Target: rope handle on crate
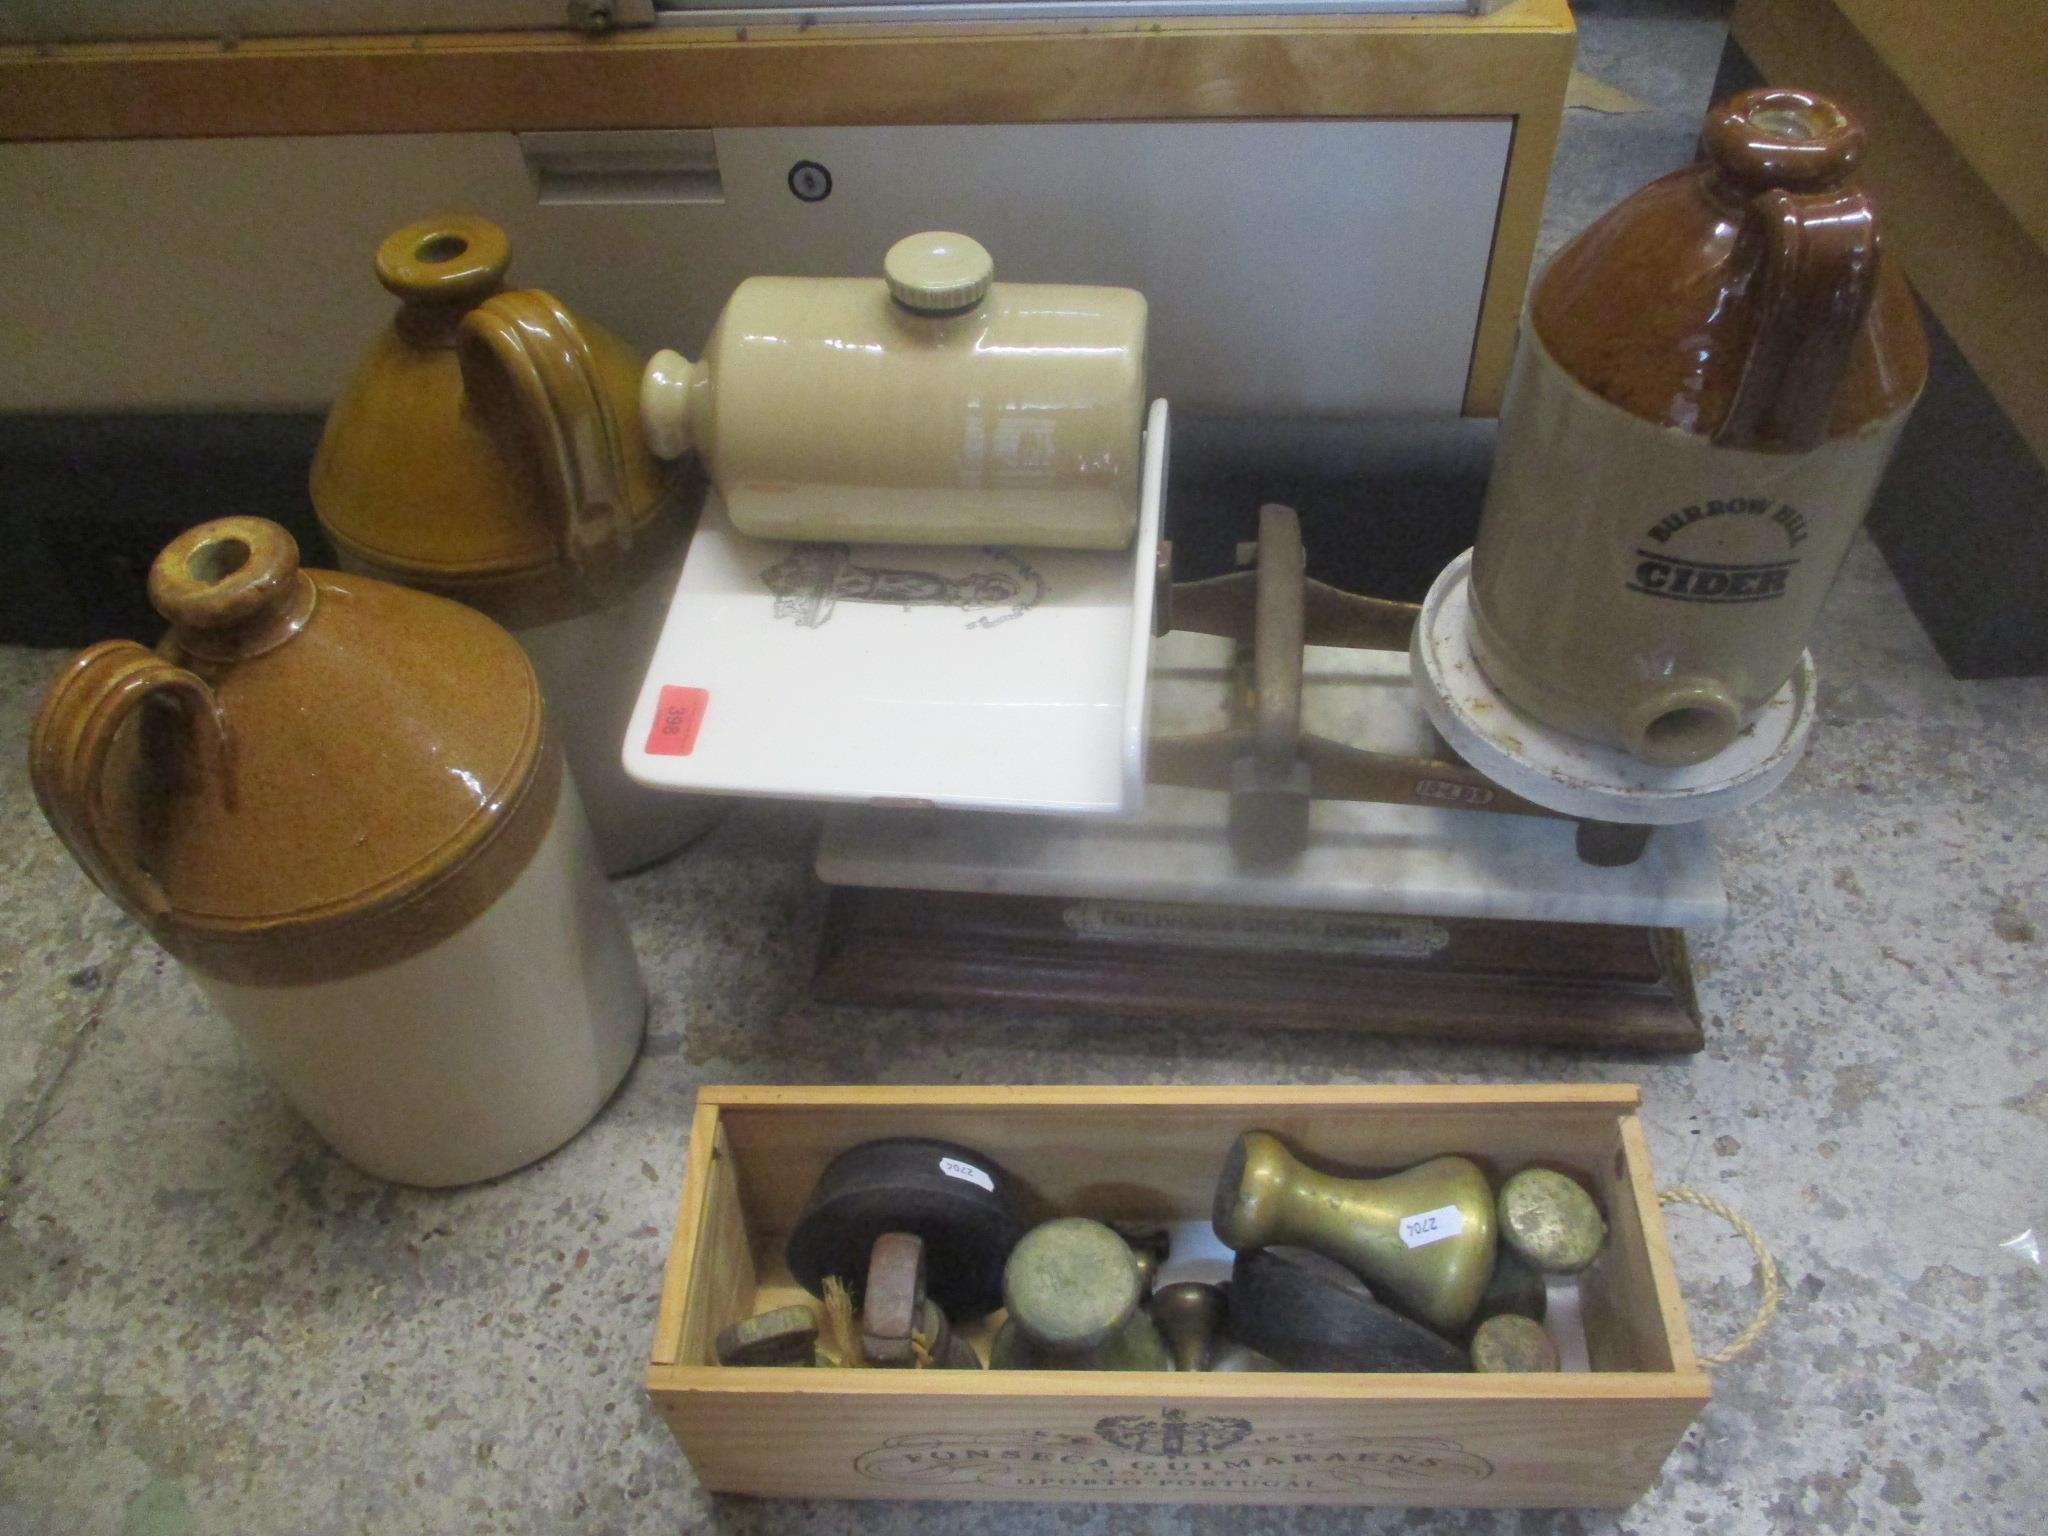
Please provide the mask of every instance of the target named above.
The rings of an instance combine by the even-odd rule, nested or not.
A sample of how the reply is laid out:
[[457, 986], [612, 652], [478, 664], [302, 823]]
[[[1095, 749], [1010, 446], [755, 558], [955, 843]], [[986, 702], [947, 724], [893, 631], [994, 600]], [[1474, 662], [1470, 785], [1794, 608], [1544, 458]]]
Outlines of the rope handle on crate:
[[1782, 1297], [1782, 1282], [1777, 1261], [1755, 1227], [1737, 1211], [1717, 1198], [1688, 1188], [1674, 1187], [1658, 1191], [1659, 1205], [1689, 1204], [1721, 1217], [1748, 1245], [1754, 1257], [1760, 1293], [1756, 1311], [1747, 1325], [1722, 1349], [1697, 1356], [1702, 1366], [1727, 1364], [1748, 1352], [1768, 1329], [1779, 1308]]

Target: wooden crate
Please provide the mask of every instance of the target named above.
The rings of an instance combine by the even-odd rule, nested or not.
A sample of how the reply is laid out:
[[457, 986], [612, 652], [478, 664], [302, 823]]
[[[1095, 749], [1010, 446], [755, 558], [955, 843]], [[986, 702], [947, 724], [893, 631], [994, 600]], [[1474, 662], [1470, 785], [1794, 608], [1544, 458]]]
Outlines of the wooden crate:
[[[1710, 1393], [1691, 1346], [1660, 1218], [1632, 1085], [1385, 1087], [711, 1087], [700, 1092], [648, 1379], [649, 1391], [705, 1487], [769, 1496], [1160, 1502], [1623, 1507], [1642, 1495]], [[1385, 1170], [1451, 1151], [1475, 1157], [1497, 1179], [1534, 1160], [1573, 1171], [1593, 1186], [1611, 1223], [1610, 1247], [1582, 1282], [1592, 1373], [1534, 1376], [1301, 1374], [1213, 1375], [722, 1368], [710, 1362], [718, 1329], [757, 1310], [801, 1297], [782, 1260], [783, 1246], [816, 1178], [835, 1154], [870, 1138], [919, 1134], [966, 1143], [1001, 1163], [1049, 1213], [1177, 1219], [1208, 1215], [1216, 1176], [1233, 1137], [1250, 1128], [1270, 1129], [1311, 1160]]]

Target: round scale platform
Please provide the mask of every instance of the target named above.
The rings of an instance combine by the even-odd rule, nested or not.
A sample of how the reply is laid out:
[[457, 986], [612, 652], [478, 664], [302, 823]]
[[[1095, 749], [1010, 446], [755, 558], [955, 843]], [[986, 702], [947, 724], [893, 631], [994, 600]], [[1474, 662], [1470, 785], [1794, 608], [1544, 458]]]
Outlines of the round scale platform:
[[1540, 806], [1574, 816], [1621, 824], [1680, 825], [1731, 813], [1762, 799], [1782, 782], [1803, 755], [1816, 710], [1816, 673], [1809, 653], [1803, 655], [1793, 676], [1728, 749], [1703, 763], [1677, 768], [1650, 767], [1622, 751], [1578, 738], [1539, 723], [1510, 705], [1481, 670], [1469, 646], [1469, 569], [1472, 557], [1469, 549], [1446, 567], [1433, 584], [1415, 628], [1410, 653], [1410, 673], [1429, 720], [1459, 756], [1494, 782]]

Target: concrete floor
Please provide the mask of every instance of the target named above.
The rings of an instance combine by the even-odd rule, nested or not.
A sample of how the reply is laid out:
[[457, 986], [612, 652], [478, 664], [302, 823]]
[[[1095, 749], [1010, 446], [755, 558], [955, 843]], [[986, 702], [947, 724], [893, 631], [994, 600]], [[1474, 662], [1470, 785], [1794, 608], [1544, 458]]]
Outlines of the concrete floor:
[[[2048, 1232], [2048, 1069], [2040, 1000], [2048, 990], [2048, 681], [1959, 685], [1945, 676], [1874, 552], [1858, 547], [1815, 640], [1824, 710], [1809, 759], [1779, 795], [1719, 828], [1733, 916], [1697, 943], [1709, 1047], [1675, 1062], [1396, 1043], [1347, 1036], [820, 1008], [803, 991], [820, 898], [806, 870], [814, 822], [801, 809], [745, 806], [688, 857], [620, 885], [656, 1000], [646, 1056], [600, 1121], [561, 1153], [499, 1184], [450, 1194], [395, 1190], [341, 1165], [273, 1097], [178, 972], [80, 876], [35, 811], [18, 748], [56, 654], [0, 650], [0, 993], [0, 1530], [147, 1533], [859, 1531], [1574, 1533], [2036, 1532], [2048, 1501], [2044, 1274], [2015, 1235]], [[1292, 1082], [1556, 1080], [1638, 1081], [1659, 1175], [1731, 1200], [1775, 1245], [1789, 1289], [1780, 1322], [1752, 1356], [1715, 1374], [1716, 1397], [1643, 1502], [1624, 1514], [763, 1503], [706, 1496], [639, 1391], [695, 1088], [706, 1082]], [[1686, 158], [1720, 43], [1716, 6], [1586, 7], [1581, 64], [1653, 105], [1640, 115], [1570, 114], [1545, 247], [1658, 169]], [[1670, 1224], [1695, 1334], [1707, 1348], [1739, 1328], [1753, 1303], [1745, 1249], [1704, 1215], [1679, 1211]]]

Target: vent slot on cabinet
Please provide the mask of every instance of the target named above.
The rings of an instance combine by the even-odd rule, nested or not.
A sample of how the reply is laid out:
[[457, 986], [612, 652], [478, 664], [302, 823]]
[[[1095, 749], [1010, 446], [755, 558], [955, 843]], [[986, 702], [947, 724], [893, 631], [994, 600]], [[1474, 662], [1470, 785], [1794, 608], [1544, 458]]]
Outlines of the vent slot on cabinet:
[[537, 132], [516, 135], [541, 205], [722, 204], [725, 197], [711, 130], [651, 130], [647, 131]]

